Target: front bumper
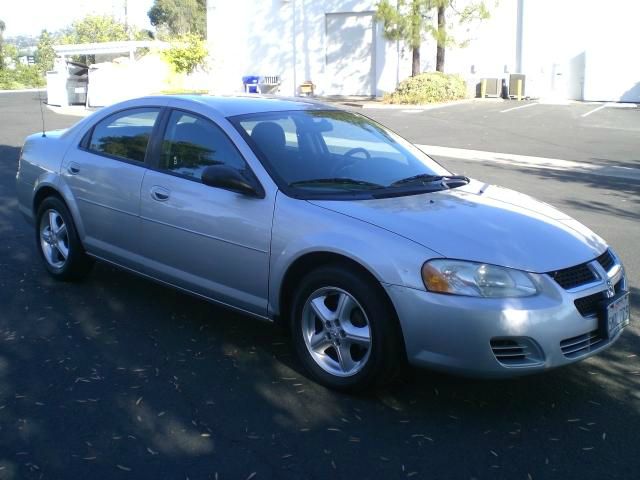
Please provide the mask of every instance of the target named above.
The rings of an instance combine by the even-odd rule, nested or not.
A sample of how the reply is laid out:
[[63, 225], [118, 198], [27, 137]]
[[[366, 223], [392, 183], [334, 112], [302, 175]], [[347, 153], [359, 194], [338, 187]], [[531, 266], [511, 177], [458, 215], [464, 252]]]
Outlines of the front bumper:
[[411, 364], [475, 377], [508, 377], [532, 373], [573, 363], [600, 352], [613, 344], [620, 336], [621, 330], [610, 339], [600, 333], [599, 317], [595, 315], [582, 316], [574, 303], [576, 299], [607, 291], [607, 279], [622, 293], [627, 290], [623, 267], [619, 267], [604, 273], [607, 277], [579, 289], [563, 290], [548, 275], [538, 275], [537, 280], [542, 287], [542, 293], [534, 297], [505, 299], [489, 299], [438, 294], [395, 285], [384, 286], [396, 309], [403, 333], [408, 360]]

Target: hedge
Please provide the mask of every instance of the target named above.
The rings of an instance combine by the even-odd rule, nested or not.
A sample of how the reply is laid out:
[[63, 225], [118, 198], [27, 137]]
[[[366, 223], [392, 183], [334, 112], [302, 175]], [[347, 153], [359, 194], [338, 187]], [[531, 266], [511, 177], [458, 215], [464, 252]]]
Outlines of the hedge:
[[41, 71], [37, 66], [17, 65], [15, 69], [0, 69], [0, 90], [8, 89], [9, 90], [14, 89], [31, 88], [44, 86], [46, 83], [44, 76]]
[[458, 75], [438, 72], [431, 72], [429, 73], [424, 73], [408, 78], [400, 83], [395, 92], [389, 94], [384, 97], [385, 102], [395, 104], [422, 104], [451, 101], [465, 98], [467, 95], [467, 89], [465, 81]]

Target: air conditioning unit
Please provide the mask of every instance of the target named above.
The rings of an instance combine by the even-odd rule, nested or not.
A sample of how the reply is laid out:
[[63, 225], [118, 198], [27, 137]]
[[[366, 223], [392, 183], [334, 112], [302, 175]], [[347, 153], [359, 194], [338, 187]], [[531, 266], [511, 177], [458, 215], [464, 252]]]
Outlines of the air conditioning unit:
[[501, 80], [497, 78], [483, 78], [481, 81], [487, 82], [486, 83], [485, 97], [499, 97], [501, 94], [501, 86], [502, 88]]

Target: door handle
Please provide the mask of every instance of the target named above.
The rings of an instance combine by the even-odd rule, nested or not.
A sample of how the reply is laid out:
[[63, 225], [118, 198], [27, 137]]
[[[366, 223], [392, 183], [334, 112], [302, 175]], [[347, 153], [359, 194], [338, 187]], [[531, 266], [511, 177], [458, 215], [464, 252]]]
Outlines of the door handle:
[[170, 191], [167, 189], [163, 187], [157, 186], [153, 186], [150, 190], [150, 192], [151, 196], [154, 200], [163, 202], [164, 201], [168, 200], [170, 196]]
[[68, 171], [71, 175], [75, 175], [79, 173], [80, 171], [80, 170], [79, 166], [75, 163], [71, 162], [73, 163], [70, 163], [67, 169]]

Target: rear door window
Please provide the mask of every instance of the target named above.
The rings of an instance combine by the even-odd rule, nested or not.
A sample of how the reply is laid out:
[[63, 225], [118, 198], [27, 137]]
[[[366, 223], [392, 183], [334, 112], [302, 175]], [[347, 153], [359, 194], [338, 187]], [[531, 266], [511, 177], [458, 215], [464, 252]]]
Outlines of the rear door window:
[[144, 162], [147, 148], [152, 131], [159, 114], [159, 108], [138, 108], [116, 113], [104, 119], [95, 125], [89, 144], [89, 150], [99, 154], [104, 154], [140, 163]]

